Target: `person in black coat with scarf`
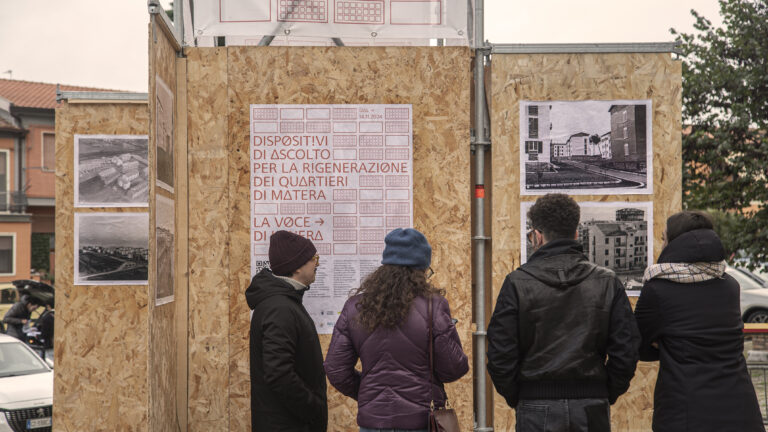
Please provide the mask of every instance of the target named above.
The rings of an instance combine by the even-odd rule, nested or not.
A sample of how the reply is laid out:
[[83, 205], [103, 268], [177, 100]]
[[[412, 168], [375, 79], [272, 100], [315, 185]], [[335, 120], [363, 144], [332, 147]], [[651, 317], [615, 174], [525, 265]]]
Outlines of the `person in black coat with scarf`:
[[287, 231], [278, 231], [270, 237], [269, 257], [271, 269], [264, 269], [254, 276], [245, 294], [248, 305], [253, 312], [250, 328], [251, 416], [253, 432], [325, 432], [327, 427], [327, 407], [326, 384], [322, 353], [315, 325], [302, 303], [303, 296], [315, 278], [319, 260], [315, 247], [310, 240]]
[[743, 355], [743, 324], [740, 312], [740, 288], [738, 282], [725, 272], [725, 250], [713, 227], [712, 217], [702, 212], [684, 211], [669, 217], [664, 235], [665, 245], [656, 264], [646, 269], [643, 287], [634, 311], [642, 337], [640, 360], [661, 362], [654, 397], [653, 431], [742, 432], [765, 431], [755, 392]]

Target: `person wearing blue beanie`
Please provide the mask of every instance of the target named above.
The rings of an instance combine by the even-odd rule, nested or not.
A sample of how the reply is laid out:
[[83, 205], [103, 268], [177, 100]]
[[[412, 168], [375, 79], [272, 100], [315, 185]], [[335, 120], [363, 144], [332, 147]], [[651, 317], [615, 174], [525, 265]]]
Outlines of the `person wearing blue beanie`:
[[397, 265], [427, 270], [430, 267], [431, 261], [432, 248], [424, 235], [416, 229], [408, 228], [397, 228], [386, 235], [385, 240], [385, 250], [383, 251], [382, 264], [389, 265]]
[[[358, 401], [357, 422], [361, 432], [379, 432], [396, 430], [406, 432], [427, 432], [430, 405], [444, 407], [447, 399], [443, 384], [456, 380], [469, 371], [468, 361], [452, 319], [445, 291], [434, 286], [430, 283], [432, 249], [424, 234], [412, 228], [397, 228], [386, 235], [381, 265], [363, 280], [353, 296], [347, 300], [336, 323], [324, 365], [329, 382], [343, 394]], [[428, 356], [430, 343], [434, 350], [434, 379], [424, 372], [431, 369]], [[362, 366], [362, 371], [355, 370], [359, 359]]]

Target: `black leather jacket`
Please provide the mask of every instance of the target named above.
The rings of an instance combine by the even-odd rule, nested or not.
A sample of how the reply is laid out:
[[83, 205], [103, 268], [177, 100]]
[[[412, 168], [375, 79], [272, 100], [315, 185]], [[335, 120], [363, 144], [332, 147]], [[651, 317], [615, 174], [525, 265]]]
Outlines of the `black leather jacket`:
[[528, 262], [507, 276], [501, 289], [488, 330], [488, 371], [497, 390], [513, 408], [520, 399], [556, 399], [607, 398], [612, 403], [627, 390], [638, 360], [639, 333], [623, 286], [612, 271], [590, 263], [584, 255], [581, 244], [572, 240], [556, 240], [546, 244], [534, 254]]

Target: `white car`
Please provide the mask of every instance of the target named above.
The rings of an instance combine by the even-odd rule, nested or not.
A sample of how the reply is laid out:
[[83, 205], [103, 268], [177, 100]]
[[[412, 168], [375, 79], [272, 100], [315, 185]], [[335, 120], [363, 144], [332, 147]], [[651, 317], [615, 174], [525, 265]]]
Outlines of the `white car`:
[[768, 323], [768, 283], [753, 273], [741, 268], [735, 268], [728, 265], [726, 272], [733, 277], [739, 282], [741, 288], [740, 297], [742, 318], [745, 323]]
[[53, 370], [31, 349], [27, 345], [13, 337], [0, 333], [0, 432], [46, 432], [52, 429]]

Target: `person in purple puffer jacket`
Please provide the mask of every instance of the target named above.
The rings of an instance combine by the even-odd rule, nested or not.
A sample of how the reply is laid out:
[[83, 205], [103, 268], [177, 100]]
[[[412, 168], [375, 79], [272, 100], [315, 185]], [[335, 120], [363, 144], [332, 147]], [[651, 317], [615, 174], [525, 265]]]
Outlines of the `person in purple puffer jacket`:
[[[431, 399], [438, 408], [444, 406], [447, 397], [443, 385], [458, 379], [468, 372], [469, 366], [451, 316], [448, 301], [443, 297], [444, 291], [434, 287], [428, 280], [431, 275], [431, 247], [423, 234], [412, 228], [398, 229], [387, 234], [381, 266], [366, 278], [355, 293], [346, 303], [336, 323], [324, 367], [330, 383], [343, 394], [358, 401], [357, 421], [361, 432], [426, 432]], [[433, 311], [434, 371], [432, 389], [430, 383], [428, 320], [428, 304], [431, 300]], [[359, 358], [362, 364], [362, 372], [354, 369]]]

